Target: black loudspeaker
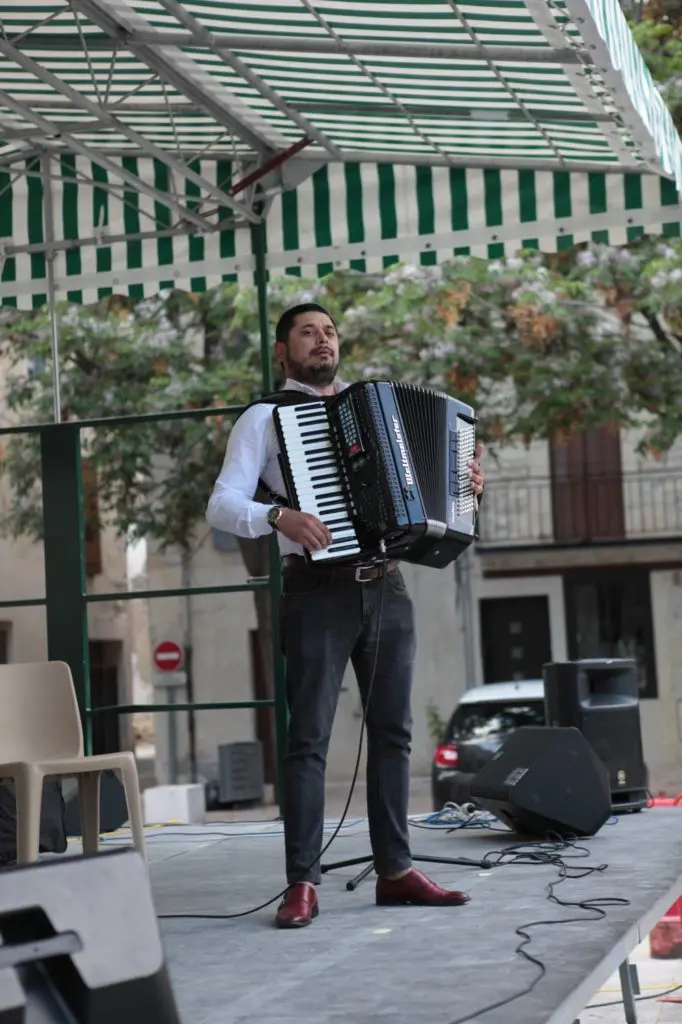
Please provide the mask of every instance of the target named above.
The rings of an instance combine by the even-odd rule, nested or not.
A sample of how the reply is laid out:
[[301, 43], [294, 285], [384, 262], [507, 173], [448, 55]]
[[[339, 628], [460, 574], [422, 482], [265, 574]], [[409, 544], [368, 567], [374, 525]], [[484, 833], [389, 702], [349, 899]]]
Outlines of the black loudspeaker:
[[50, 861], [0, 872], [0, 1024], [135, 1024], [181, 1024], [166, 970], [146, 866], [140, 854], [127, 850], [88, 857]]
[[514, 731], [498, 751], [474, 778], [471, 788], [471, 797], [522, 836], [545, 839], [553, 835], [582, 837], [594, 835], [612, 815], [607, 770], [578, 729], [525, 726]]
[[639, 701], [639, 682], [636, 662], [628, 659], [605, 659], [546, 664], [543, 668], [547, 725], [578, 728], [608, 769], [612, 810], [636, 810], [646, 806], [648, 798], [648, 778], [643, 753]]

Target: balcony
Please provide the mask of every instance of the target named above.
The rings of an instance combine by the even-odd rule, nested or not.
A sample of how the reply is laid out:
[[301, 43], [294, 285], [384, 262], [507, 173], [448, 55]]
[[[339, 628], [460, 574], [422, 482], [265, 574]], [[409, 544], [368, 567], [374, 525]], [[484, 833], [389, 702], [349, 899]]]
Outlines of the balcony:
[[682, 469], [656, 469], [614, 474], [551, 477], [488, 478], [479, 523], [480, 539], [477, 546], [486, 549], [558, 545], [565, 546], [641, 541], [663, 541], [682, 537]]

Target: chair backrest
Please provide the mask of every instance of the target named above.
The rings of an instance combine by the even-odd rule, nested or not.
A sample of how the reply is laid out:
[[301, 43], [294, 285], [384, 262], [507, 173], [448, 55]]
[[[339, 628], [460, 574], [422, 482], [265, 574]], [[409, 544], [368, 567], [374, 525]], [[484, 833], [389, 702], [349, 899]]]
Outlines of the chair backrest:
[[16, 761], [33, 761], [77, 757], [83, 755], [83, 735], [74, 685], [69, 666], [61, 661], [0, 665], [0, 765]]

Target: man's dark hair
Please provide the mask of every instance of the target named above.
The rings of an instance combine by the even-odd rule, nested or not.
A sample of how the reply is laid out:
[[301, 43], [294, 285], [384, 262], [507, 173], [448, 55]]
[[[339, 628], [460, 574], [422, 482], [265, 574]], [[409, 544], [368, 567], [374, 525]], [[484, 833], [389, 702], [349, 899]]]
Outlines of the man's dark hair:
[[287, 343], [290, 332], [298, 316], [308, 312], [319, 312], [329, 316], [336, 329], [336, 325], [328, 310], [318, 304], [311, 302], [296, 305], [285, 311], [280, 318], [276, 326], [275, 333], [276, 342]]

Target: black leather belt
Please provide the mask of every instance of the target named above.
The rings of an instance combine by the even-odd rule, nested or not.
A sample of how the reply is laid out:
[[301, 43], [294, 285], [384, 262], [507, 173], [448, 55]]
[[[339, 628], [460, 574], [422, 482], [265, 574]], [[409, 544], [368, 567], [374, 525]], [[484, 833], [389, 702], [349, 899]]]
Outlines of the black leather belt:
[[395, 570], [400, 563], [395, 559], [389, 560], [384, 568], [383, 563], [371, 565], [348, 565], [318, 564], [309, 561], [302, 555], [285, 555], [283, 559], [283, 565], [285, 569], [309, 572], [330, 578], [342, 580], [351, 580], [357, 582], [368, 582], [382, 578], [385, 574]]

